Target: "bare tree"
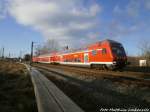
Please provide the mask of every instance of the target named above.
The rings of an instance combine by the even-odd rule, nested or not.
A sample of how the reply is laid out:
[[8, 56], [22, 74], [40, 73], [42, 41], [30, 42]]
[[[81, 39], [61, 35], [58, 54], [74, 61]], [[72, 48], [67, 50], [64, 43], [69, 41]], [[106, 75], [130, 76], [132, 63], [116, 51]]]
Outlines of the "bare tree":
[[25, 54], [24, 57], [25, 62], [26, 61], [30, 61], [30, 54]]
[[53, 39], [49, 40], [48, 40], [45, 45], [44, 47], [49, 51], [51, 52], [52, 51], [58, 51], [59, 49], [59, 44], [57, 40]]
[[149, 61], [150, 61], [150, 42], [148, 41], [142, 41], [140, 44], [141, 56], [144, 57]]
[[43, 44], [45, 45], [38, 45], [35, 49], [35, 55], [39, 55], [49, 53], [54, 51], [58, 51], [60, 48], [58, 41], [54, 39], [50, 39], [48, 40]]

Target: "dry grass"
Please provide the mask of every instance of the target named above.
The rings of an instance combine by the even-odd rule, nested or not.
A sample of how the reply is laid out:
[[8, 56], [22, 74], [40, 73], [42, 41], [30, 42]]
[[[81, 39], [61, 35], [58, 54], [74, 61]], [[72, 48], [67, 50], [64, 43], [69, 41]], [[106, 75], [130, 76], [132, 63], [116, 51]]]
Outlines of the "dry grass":
[[33, 87], [29, 76], [25, 67], [22, 65], [14, 62], [10, 62], [0, 61], [0, 111], [3, 112], [37, 112], [36, 102], [35, 100]]

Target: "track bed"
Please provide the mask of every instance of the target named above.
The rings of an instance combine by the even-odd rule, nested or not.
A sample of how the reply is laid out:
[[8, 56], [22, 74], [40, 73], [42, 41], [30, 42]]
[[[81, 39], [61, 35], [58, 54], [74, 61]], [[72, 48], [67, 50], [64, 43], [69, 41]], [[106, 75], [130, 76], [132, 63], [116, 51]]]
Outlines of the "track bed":
[[150, 85], [149, 84], [150, 80], [150, 73], [145, 72], [141, 73], [142, 72], [137, 72], [121, 71], [123, 72], [117, 71], [109, 71], [99, 70], [87, 68], [83, 68], [70, 66], [62, 65], [44, 64], [41, 64], [41, 63], [39, 64], [34, 64], [34, 66], [39, 66], [43, 67], [56, 68], [70, 72], [74, 72], [85, 76], [89, 76], [99, 78], [101, 77], [106, 78], [116, 78], [114, 79], [120, 78], [120, 79], [133, 81], [140, 82], [146, 84]]
[[[112, 75], [102, 71], [102, 72], [98, 74], [100, 75], [92, 73], [95, 71], [91, 71], [88, 69], [71, 67], [42, 64], [37, 64], [33, 66], [35, 66], [52, 81], [65, 93], [70, 97], [82, 108], [86, 111], [89, 112], [96, 112], [100, 110], [102, 108], [131, 108], [146, 108], [150, 107], [150, 98], [149, 94], [150, 88], [149, 81], [136, 78], [132, 77], [122, 77], [118, 75]], [[54, 73], [54, 75], [49, 75], [49, 73]]]

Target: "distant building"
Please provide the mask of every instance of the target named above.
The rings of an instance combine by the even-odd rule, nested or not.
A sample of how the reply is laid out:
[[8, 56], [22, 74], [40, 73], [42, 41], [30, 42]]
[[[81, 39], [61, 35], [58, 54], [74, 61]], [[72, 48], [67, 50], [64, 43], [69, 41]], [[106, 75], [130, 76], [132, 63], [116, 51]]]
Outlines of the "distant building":
[[147, 65], [147, 60], [139, 60], [139, 66], [142, 67], [146, 67]]
[[150, 62], [143, 57], [133, 57], [129, 56], [128, 58], [128, 62], [130, 62], [130, 65], [128, 66], [142, 66], [140, 67], [145, 66], [149, 66], [150, 64]]

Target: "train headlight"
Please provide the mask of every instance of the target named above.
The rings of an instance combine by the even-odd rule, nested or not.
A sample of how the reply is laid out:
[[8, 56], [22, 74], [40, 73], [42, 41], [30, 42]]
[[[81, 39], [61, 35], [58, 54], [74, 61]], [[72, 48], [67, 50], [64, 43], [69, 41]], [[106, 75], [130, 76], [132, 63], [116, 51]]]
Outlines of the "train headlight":
[[113, 61], [113, 64], [116, 65], [116, 61]]

